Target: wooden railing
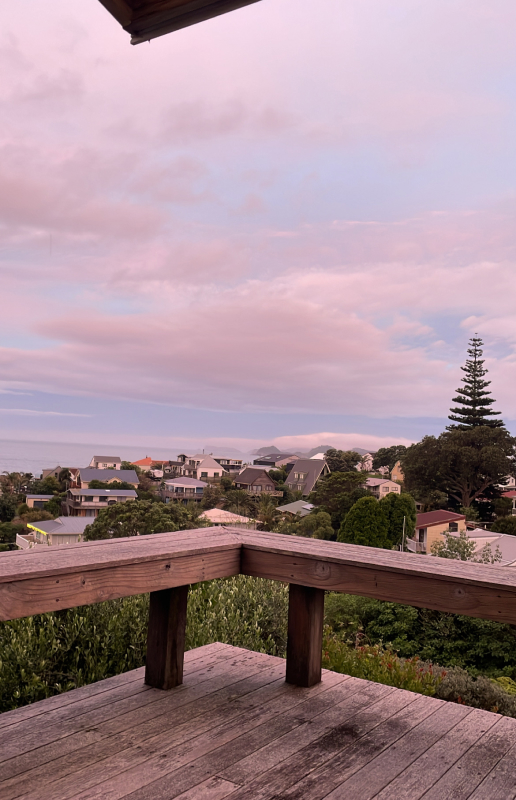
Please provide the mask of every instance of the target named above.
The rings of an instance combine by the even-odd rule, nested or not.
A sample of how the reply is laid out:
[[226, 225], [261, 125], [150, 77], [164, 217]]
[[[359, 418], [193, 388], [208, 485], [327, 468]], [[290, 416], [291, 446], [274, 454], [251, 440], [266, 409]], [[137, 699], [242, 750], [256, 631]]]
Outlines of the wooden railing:
[[223, 527], [219, 527], [144, 536], [0, 554], [0, 620], [4, 621], [40, 613], [150, 592], [150, 606], [145, 681], [152, 686], [168, 690], [182, 682], [188, 586], [193, 583], [242, 574], [290, 583], [286, 680], [296, 685], [309, 686], [320, 681], [324, 598], [324, 590], [350, 593], [410, 605], [516, 624], [516, 571], [510, 568], [468, 563], [371, 548]]

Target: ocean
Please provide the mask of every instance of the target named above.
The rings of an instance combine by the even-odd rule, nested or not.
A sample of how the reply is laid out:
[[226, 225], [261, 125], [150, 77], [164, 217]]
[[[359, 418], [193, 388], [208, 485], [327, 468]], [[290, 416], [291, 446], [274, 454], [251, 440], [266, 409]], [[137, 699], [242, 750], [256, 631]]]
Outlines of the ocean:
[[0, 440], [0, 472], [28, 472], [38, 477], [44, 468], [53, 468], [58, 465], [62, 467], [84, 467], [88, 465], [94, 455], [112, 455], [120, 457], [122, 460], [133, 461], [143, 458], [149, 455], [154, 458], [175, 459], [177, 453], [169, 449], [152, 447], [146, 451], [141, 447], [99, 444], [89, 444], [29, 441]]

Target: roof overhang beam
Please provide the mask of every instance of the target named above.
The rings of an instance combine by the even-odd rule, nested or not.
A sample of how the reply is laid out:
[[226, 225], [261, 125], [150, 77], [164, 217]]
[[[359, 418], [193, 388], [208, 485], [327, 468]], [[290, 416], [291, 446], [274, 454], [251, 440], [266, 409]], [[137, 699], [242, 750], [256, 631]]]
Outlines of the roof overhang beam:
[[138, 44], [225, 13], [232, 11], [258, 1], [256, 0], [99, 0], [102, 4], [117, 20], [131, 36], [131, 44]]

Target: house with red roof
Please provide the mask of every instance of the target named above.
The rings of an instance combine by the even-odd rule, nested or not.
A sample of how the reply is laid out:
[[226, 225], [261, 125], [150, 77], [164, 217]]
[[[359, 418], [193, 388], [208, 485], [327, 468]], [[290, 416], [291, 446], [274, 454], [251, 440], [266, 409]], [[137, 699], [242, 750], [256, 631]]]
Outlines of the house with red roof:
[[466, 530], [466, 519], [465, 515], [459, 514], [441, 509], [417, 514], [414, 538], [410, 538], [406, 540], [407, 549], [412, 552], [431, 553], [431, 548], [434, 542], [440, 542], [444, 541], [444, 532], [459, 533]]

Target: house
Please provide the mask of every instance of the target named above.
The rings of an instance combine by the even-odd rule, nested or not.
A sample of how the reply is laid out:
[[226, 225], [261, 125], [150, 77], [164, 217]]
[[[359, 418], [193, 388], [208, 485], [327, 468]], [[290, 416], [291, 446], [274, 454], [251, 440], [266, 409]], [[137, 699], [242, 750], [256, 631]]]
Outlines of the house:
[[169, 460], [155, 460], [147, 456], [146, 457], [135, 462], [131, 462], [133, 466], [137, 467], [143, 472], [147, 472], [155, 470], [164, 470], [165, 466], [169, 464]]
[[99, 481], [105, 483], [123, 482], [131, 484], [136, 489], [139, 484], [139, 479], [137, 473], [133, 470], [122, 470], [120, 469], [114, 470], [91, 468], [88, 467], [79, 469], [75, 478], [72, 482], [71, 488], [88, 488], [91, 481]]
[[401, 462], [398, 460], [395, 464], [391, 472], [391, 480], [395, 481], [404, 482], [404, 474], [401, 466]]
[[[37, 545], [41, 545], [46, 546], [50, 545], [73, 544], [82, 541], [85, 527], [93, 521], [86, 517], [71, 517], [61, 516], [53, 520], [38, 521], [27, 524], [27, 527], [34, 531], [32, 535], [32, 542], [29, 538], [29, 547], [31, 547], [33, 542]], [[24, 545], [17, 542], [18, 546], [25, 549]], [[20, 538], [27, 538], [22, 535]]]
[[57, 480], [59, 480], [59, 476], [64, 468], [58, 465], [54, 468], [46, 468], [42, 470], [41, 480], [43, 480], [48, 477], [53, 477]]
[[511, 475], [507, 475], [504, 480], [505, 480], [505, 484], [498, 484], [497, 487], [503, 491], [510, 491], [516, 489], [516, 481], [515, 477]]
[[293, 517], [297, 516], [302, 517], [306, 516], [311, 513], [315, 506], [303, 500], [299, 500], [282, 506], [278, 506], [277, 511], [280, 512], [288, 517]]
[[512, 516], [516, 516], [516, 490], [510, 490], [502, 493], [502, 497], [509, 498], [512, 502]]
[[367, 478], [364, 484], [364, 487], [369, 490], [376, 499], [380, 499], [390, 493], [394, 493], [401, 494], [401, 488], [399, 484], [391, 480], [382, 478]]
[[254, 465], [261, 466], [268, 466], [276, 469], [280, 469], [285, 466], [298, 460], [300, 457], [294, 454], [282, 453], [272, 453], [267, 455], [262, 455], [254, 460]]
[[67, 492], [65, 503], [68, 515], [70, 516], [89, 517], [97, 517], [100, 510], [107, 507], [123, 502], [137, 500], [137, 495], [134, 489], [129, 490], [127, 489], [120, 490], [79, 488], [70, 488]]
[[320, 478], [330, 473], [330, 470], [326, 462], [319, 459], [300, 459], [295, 461], [287, 477], [286, 484], [291, 491], [301, 491], [304, 496], [308, 496], [313, 489]]
[[107, 456], [93, 456], [93, 457], [89, 465], [89, 467], [96, 469], [110, 469], [121, 470], [121, 460], [119, 457]]
[[357, 464], [356, 469], [360, 471], [369, 472], [373, 471], [373, 462], [375, 453], [366, 453], [361, 457], [361, 461]]
[[191, 477], [183, 476], [164, 481], [161, 493], [162, 498], [165, 503], [176, 501], [186, 503], [190, 501], [200, 502], [203, 497], [204, 489], [209, 485], [205, 482]]
[[484, 529], [478, 528], [467, 532], [468, 539], [475, 543], [474, 557], [479, 557], [486, 546], [489, 545], [492, 554], [495, 555], [497, 548], [502, 558], [496, 565], [516, 568], [516, 536], [492, 531], [487, 531]]
[[223, 468], [223, 470], [229, 473], [238, 473], [242, 469], [243, 463], [242, 459], [238, 459], [226, 457], [213, 457], [216, 462]]
[[267, 493], [274, 496], [282, 496], [282, 492], [276, 492], [274, 483], [269, 476], [267, 471], [258, 467], [246, 467], [234, 480], [235, 488], [244, 490], [251, 494]]
[[182, 464], [181, 474], [185, 476], [195, 478], [198, 480], [220, 480], [221, 477], [228, 474], [215, 459], [211, 455], [199, 454], [189, 456], [185, 454], [179, 454], [178, 459]]
[[53, 499], [54, 495], [34, 495], [26, 495], [25, 504], [31, 509], [42, 509], [45, 503]]
[[444, 541], [443, 534], [448, 531], [455, 533], [459, 533], [466, 530], [466, 516], [445, 510], [437, 510], [417, 514], [414, 538], [406, 540], [407, 549], [414, 552], [430, 553], [433, 542], [440, 542]]
[[218, 508], [213, 508], [202, 513], [199, 518], [210, 522], [210, 526], [226, 526], [256, 530], [256, 520]]

